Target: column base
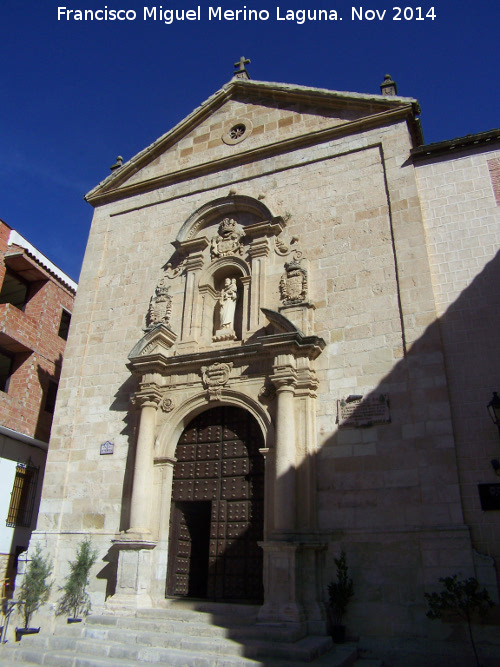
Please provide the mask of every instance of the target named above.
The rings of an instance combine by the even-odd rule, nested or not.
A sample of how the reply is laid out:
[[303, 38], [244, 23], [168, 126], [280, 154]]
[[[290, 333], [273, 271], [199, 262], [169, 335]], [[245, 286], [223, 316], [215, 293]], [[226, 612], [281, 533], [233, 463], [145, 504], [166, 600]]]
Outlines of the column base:
[[121, 533], [117, 539], [113, 540], [114, 547], [119, 550], [116, 593], [106, 601], [105, 608], [111, 611], [132, 612], [140, 608], [149, 608], [153, 606], [151, 595], [152, 559], [152, 550], [156, 547], [156, 542], [144, 538], [144, 533], [133, 532]]
[[327, 635], [327, 625], [326, 612], [321, 589], [321, 557], [325, 548], [324, 544], [303, 542], [296, 539], [292, 541], [276, 541], [259, 543], [264, 552], [264, 579], [265, 601], [258, 614], [258, 623], [286, 625], [288, 627], [301, 630], [308, 634]]

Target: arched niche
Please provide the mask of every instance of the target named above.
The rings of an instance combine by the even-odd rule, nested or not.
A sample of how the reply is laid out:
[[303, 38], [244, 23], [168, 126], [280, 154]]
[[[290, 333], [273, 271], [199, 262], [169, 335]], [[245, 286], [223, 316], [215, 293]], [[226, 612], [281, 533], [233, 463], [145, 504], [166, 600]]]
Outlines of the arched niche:
[[251, 197], [242, 195], [234, 195], [210, 201], [199, 208], [183, 223], [174, 243], [175, 247], [198, 236], [203, 236], [202, 230], [214, 224], [224, 217], [236, 216], [241, 227], [257, 222], [278, 220], [262, 202]]
[[210, 264], [200, 276], [199, 289], [202, 298], [201, 327], [201, 339], [205, 344], [217, 339], [217, 333], [222, 327], [220, 316], [221, 309], [220, 296], [227, 280], [236, 280], [237, 297], [233, 323], [233, 328], [236, 340], [242, 340], [248, 328], [248, 298], [251, 281], [250, 268], [244, 260], [235, 256], [219, 258]]
[[[186, 351], [197, 351], [200, 345], [225, 342], [230, 343], [235, 340], [246, 341], [262, 324], [261, 307], [266, 302], [266, 283], [268, 257], [271, 251], [271, 240], [280, 234], [287, 225], [282, 218], [273, 216], [267, 207], [260, 201], [247, 196], [233, 195], [210, 201], [195, 211], [184, 223], [173, 245], [183, 258], [185, 275], [182, 326], [179, 347]], [[237, 326], [227, 333], [227, 319], [221, 329], [217, 330], [217, 303], [225, 278], [238, 281]]]

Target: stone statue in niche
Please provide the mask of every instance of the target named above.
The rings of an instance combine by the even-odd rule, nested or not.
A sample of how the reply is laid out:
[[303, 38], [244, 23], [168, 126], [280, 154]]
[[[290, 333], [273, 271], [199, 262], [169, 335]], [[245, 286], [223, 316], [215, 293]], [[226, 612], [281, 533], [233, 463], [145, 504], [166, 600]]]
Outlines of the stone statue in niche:
[[172, 306], [172, 298], [169, 292], [171, 288], [165, 284], [165, 278], [162, 278], [156, 287], [154, 296], [151, 297], [148, 312], [146, 316], [146, 323], [147, 327], [151, 327], [160, 323], [162, 323], [168, 326], [170, 321]]
[[236, 279], [227, 277], [224, 282], [224, 285], [220, 292], [219, 300], [220, 310], [220, 329], [217, 330], [213, 340], [231, 340], [237, 338], [234, 329], [234, 324], [236, 305], [238, 296], [237, 291]]
[[242, 240], [244, 235], [237, 227], [237, 222], [233, 219], [225, 218], [219, 225], [217, 235], [212, 238], [210, 248], [212, 260], [232, 255], [241, 255], [243, 250], [243, 245]]
[[220, 321], [222, 329], [234, 329], [234, 319], [237, 297], [237, 292], [236, 279], [226, 278], [225, 281], [224, 286], [221, 291], [220, 300]]
[[303, 303], [307, 297], [307, 271], [300, 266], [300, 259], [295, 259], [290, 262], [284, 264], [286, 273], [282, 275], [280, 282], [281, 299], [284, 305], [289, 305]]

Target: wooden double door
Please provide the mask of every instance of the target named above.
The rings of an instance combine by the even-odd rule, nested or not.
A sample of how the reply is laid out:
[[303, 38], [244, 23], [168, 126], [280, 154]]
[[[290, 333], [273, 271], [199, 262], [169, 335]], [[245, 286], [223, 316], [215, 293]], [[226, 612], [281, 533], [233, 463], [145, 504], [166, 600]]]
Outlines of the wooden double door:
[[264, 493], [264, 459], [259, 450], [264, 446], [262, 434], [254, 418], [243, 409], [223, 406], [200, 413], [183, 432], [177, 446], [173, 482], [167, 595], [226, 600], [244, 600], [261, 602], [263, 598], [262, 551], [258, 544], [263, 539]]

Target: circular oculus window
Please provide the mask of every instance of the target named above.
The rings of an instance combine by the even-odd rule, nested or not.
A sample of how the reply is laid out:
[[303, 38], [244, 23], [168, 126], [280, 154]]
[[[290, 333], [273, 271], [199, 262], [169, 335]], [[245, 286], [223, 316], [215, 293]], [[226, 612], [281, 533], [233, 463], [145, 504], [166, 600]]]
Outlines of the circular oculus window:
[[234, 145], [239, 143], [246, 139], [251, 133], [253, 129], [253, 125], [250, 120], [246, 119], [242, 121], [233, 121], [228, 125], [228, 129], [222, 136], [223, 142], [229, 145]]

